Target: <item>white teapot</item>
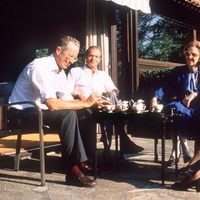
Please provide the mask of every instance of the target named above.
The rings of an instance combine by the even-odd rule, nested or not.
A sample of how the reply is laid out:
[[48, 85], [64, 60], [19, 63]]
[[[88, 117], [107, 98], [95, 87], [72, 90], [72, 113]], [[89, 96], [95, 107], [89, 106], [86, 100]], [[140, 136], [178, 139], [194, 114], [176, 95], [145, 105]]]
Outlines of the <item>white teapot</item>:
[[144, 100], [141, 99], [137, 100], [135, 103], [134, 100], [131, 100], [130, 104], [132, 105], [130, 105], [133, 111], [137, 113], [141, 113], [146, 109], [146, 105], [144, 104]]
[[112, 113], [115, 108], [115, 105], [105, 105], [103, 110], [109, 113]]
[[124, 101], [126, 100], [123, 101], [119, 100], [117, 105], [116, 106], [116, 110], [119, 111], [125, 112], [128, 111], [129, 107], [129, 101]]

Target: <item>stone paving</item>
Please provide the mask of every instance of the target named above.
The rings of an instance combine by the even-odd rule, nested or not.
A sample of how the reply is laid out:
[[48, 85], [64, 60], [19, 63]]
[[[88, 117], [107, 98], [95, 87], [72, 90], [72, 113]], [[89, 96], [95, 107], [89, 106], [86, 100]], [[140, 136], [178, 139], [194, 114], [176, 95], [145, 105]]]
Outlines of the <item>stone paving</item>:
[[[47, 154], [46, 159], [46, 186], [42, 187], [40, 185], [40, 181], [39, 164], [37, 152], [33, 153], [31, 159], [28, 153], [21, 162], [20, 171], [17, 172], [13, 170], [13, 156], [4, 156], [0, 157], [0, 200], [62, 200], [66, 199], [73, 200], [152, 200], [167, 200], [171, 199], [182, 200], [190, 199], [195, 200], [200, 199], [200, 194], [193, 189], [186, 191], [175, 191], [170, 189], [170, 185], [174, 183], [174, 181], [181, 179], [183, 177], [175, 177], [174, 171], [173, 167], [166, 169], [166, 179], [165, 186], [162, 186], [160, 178], [160, 173], [161, 167], [159, 163], [154, 163], [153, 160], [153, 140], [146, 139], [134, 138], [134, 141], [139, 145], [143, 146], [146, 149], [141, 153], [133, 155], [125, 155], [123, 159], [119, 161], [119, 171], [111, 170], [101, 170], [97, 177], [97, 185], [93, 188], [83, 188], [65, 185], [65, 172], [61, 165], [61, 159], [59, 153], [52, 152]], [[171, 143], [167, 140], [166, 145], [166, 157], [169, 157]], [[99, 142], [99, 164], [101, 161], [101, 150], [102, 146]], [[193, 146], [193, 142], [190, 142], [191, 150]], [[182, 167], [184, 163], [180, 163]]]

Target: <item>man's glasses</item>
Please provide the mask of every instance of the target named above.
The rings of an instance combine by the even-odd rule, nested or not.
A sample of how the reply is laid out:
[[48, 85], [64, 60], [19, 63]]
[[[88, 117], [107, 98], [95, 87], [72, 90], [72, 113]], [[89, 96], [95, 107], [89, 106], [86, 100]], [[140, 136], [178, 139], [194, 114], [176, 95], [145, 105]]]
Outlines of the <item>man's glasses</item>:
[[189, 56], [195, 57], [193, 58], [200, 56], [198, 54], [192, 53], [185, 51], [184, 54], [186, 57], [191, 57]]
[[74, 62], [78, 61], [78, 60], [77, 56], [75, 59], [73, 56], [67, 55], [66, 58], [72, 62], [74, 63]]
[[74, 55], [69, 55], [66, 51], [62, 50], [62, 52], [65, 56], [66, 59], [73, 63], [79, 60], [77, 59], [79, 58], [72, 56]]

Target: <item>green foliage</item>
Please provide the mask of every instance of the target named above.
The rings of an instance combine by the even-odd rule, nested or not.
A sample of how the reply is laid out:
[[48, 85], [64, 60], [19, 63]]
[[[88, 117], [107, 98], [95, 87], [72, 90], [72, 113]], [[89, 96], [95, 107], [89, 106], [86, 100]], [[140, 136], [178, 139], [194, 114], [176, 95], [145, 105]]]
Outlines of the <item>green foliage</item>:
[[42, 57], [47, 56], [49, 52], [48, 49], [49, 48], [44, 48], [42, 49], [37, 49], [35, 53], [36, 54], [36, 58], [38, 58]]
[[138, 96], [141, 98], [145, 99], [148, 103], [150, 100], [153, 96], [153, 94], [156, 88], [162, 84], [165, 81], [170, 79], [171, 71], [172, 73], [173, 68], [163, 68], [165, 69], [160, 69], [148, 70], [141, 72], [139, 80], [139, 86], [137, 91], [136, 94]]
[[139, 48], [139, 56], [140, 58], [157, 60], [164, 61], [179, 62], [183, 62], [183, 58], [182, 53], [184, 47], [192, 38], [192, 28], [187, 27], [182, 24], [178, 24], [178, 22], [173, 21], [167, 18], [161, 17], [157, 15], [147, 15], [139, 11], [138, 18], [138, 26]]
[[153, 70], [148, 70], [141, 72], [140, 77], [140, 83], [144, 85], [155, 84], [157, 84], [168, 78], [171, 73], [171, 71], [174, 69], [170, 68], [163, 68], [165, 69]]

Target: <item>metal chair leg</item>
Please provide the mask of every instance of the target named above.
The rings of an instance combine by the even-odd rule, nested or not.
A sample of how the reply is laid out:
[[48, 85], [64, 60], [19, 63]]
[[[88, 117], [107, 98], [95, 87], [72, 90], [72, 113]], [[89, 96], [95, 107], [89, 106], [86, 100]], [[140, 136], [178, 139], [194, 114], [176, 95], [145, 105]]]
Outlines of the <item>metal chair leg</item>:
[[45, 160], [44, 145], [44, 136], [43, 123], [42, 112], [40, 112], [39, 115], [39, 131], [40, 137], [39, 135], [40, 141], [40, 163], [41, 179], [41, 185], [44, 186], [45, 184]]
[[[178, 143], [177, 145], [178, 141], [178, 137], [176, 134], [175, 141], [175, 174], [177, 179], [178, 175], [178, 151], [177, 153], [178, 149], [177, 150], [178, 147]], [[180, 151], [180, 153], [181, 153], [181, 152]]]
[[43, 134], [41, 134], [40, 137], [40, 164], [41, 178], [41, 185], [44, 186], [45, 184], [45, 158], [44, 147]]
[[19, 170], [20, 160], [20, 156], [21, 142], [22, 134], [18, 134], [17, 137], [16, 146], [15, 161], [14, 166], [14, 170], [18, 171]]
[[[94, 143], [95, 141], [94, 150], [94, 158], [92, 159], [94, 159], [93, 163], [94, 161], [93, 165], [94, 169], [94, 180], [96, 180], [97, 176], [97, 137], [96, 135], [95, 139]], [[96, 132], [97, 134], [97, 131]]]
[[158, 146], [158, 139], [154, 139], [154, 162], [158, 162], [158, 148], [157, 150]]
[[162, 166], [161, 175], [162, 185], [166, 184], [165, 183], [165, 141], [166, 137], [165, 139], [166, 135], [166, 123], [164, 118], [163, 125], [163, 130], [162, 145]]
[[[118, 137], [118, 133], [115, 129], [114, 131], [115, 139], [115, 170], [117, 171], [119, 168], [118, 161], [119, 157], [118, 153], [119, 155], [119, 146]], [[120, 140], [121, 142], [121, 139]]]

